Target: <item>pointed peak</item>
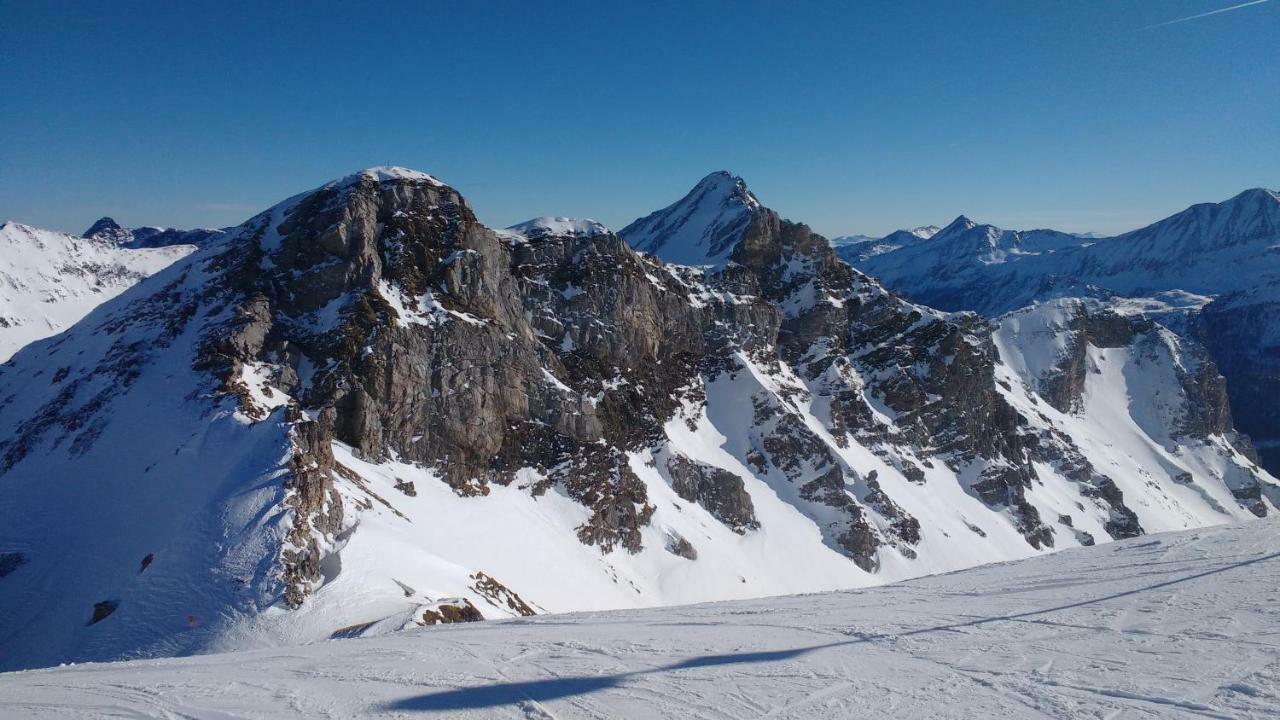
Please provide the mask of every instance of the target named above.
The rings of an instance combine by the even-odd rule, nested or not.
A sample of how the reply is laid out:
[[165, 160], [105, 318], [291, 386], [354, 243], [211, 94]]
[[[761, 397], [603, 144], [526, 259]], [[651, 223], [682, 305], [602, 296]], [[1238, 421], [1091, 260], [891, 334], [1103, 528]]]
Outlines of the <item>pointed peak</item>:
[[741, 185], [745, 187], [745, 183], [742, 178], [726, 170], [718, 170], [709, 173], [700, 180], [695, 187], [712, 186]]
[[1267, 202], [1276, 203], [1280, 202], [1280, 192], [1259, 187], [1249, 189], [1241, 192], [1226, 202]]
[[725, 170], [719, 170], [704, 176], [695, 186], [685, 198], [704, 196], [728, 199], [735, 198], [752, 207], [760, 207], [759, 201], [749, 190], [745, 181], [739, 176]]
[[85, 238], [91, 238], [103, 235], [115, 235], [120, 233], [123, 229], [113, 218], [104, 216], [92, 224], [81, 236]]
[[979, 226], [979, 224], [962, 214], [942, 229], [934, 233], [932, 237], [943, 237], [965, 232]]
[[681, 200], [635, 221], [622, 229], [619, 234], [636, 249], [654, 254], [668, 262], [690, 265], [718, 265], [723, 264], [751, 220], [763, 207], [739, 176], [723, 170], [705, 175]]

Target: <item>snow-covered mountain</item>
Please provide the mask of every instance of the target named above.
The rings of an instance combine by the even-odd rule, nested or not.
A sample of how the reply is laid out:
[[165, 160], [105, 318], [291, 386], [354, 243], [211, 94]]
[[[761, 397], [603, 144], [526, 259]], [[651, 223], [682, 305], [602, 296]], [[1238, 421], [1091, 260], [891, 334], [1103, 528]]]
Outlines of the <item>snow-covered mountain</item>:
[[114, 240], [102, 238], [79, 238], [66, 234], [34, 228], [14, 222], [0, 223], [0, 363], [29, 343], [54, 335], [77, 322], [98, 305], [192, 251], [192, 246], [178, 245], [154, 249], [133, 249], [119, 246]]
[[225, 230], [201, 228], [192, 230], [183, 230], [148, 226], [137, 228], [123, 228], [111, 217], [102, 217], [83, 233], [82, 237], [112, 242], [122, 247], [134, 249], [145, 248], [154, 248], [183, 245], [198, 246], [223, 233]]
[[[1258, 468], [1248, 443], [1234, 432], [1220, 376], [1197, 349], [1147, 320], [1088, 303], [1050, 303], [993, 325], [971, 313], [948, 314], [905, 301], [838, 259], [826, 239], [758, 204], [736, 177], [726, 197], [752, 198], [727, 236], [722, 213], [677, 213], [646, 245], [680, 255], [689, 237], [716, 269], [667, 264], [592, 224], [555, 221], [497, 233], [483, 226], [458, 192], [424, 172], [374, 167], [285, 200], [109, 301], [62, 335], [32, 344], [0, 372], [0, 668], [220, 650], [385, 632], [436, 622], [737, 598], [862, 586], [1127, 537], [1272, 514], [1279, 500], [1275, 479]], [[724, 179], [713, 174], [688, 197], [707, 200]], [[728, 249], [698, 242], [737, 237]]]
[[[957, 285], [968, 289], [969, 278], [991, 266], [1015, 262], [1026, 257], [1036, 257], [1092, 242], [1074, 235], [1051, 230], [1012, 231], [978, 223], [962, 215], [927, 239], [913, 236], [893, 242], [882, 242], [876, 253], [842, 252], [842, 257], [896, 289], [928, 287], [927, 293], [941, 295]], [[1007, 311], [1030, 303], [1024, 301], [1002, 309]]]
[[1154, 224], [1113, 238], [1093, 239], [1049, 231], [1007, 232], [960, 218], [929, 241], [873, 257], [846, 259], [916, 301], [951, 310], [972, 310], [993, 316], [1048, 298], [1078, 296], [1109, 298], [1120, 307], [1140, 307], [1183, 335], [1205, 344], [1225, 375], [1241, 428], [1273, 455], [1273, 469], [1280, 466], [1280, 416], [1273, 399], [1280, 396], [1280, 318], [1276, 288], [1280, 286], [1280, 192], [1254, 188], [1221, 203], [1198, 204]]
[[587, 237], [606, 234], [611, 232], [606, 226], [592, 219], [543, 216], [536, 218], [508, 227], [509, 232], [528, 238], [536, 238], [546, 236], [564, 236]]
[[936, 226], [923, 226], [908, 230], [898, 230], [878, 239], [863, 235], [840, 236], [832, 239], [831, 244], [841, 258], [853, 264], [874, 256], [895, 251], [907, 246], [917, 244], [932, 237], [941, 229]]
[[659, 256], [666, 262], [699, 266], [707, 265], [714, 266], [722, 265], [742, 238], [743, 234], [762, 207], [741, 178], [724, 171], [708, 174], [682, 199], [665, 208], [633, 222], [618, 233], [636, 249]]
[[326, 717], [575, 718], [854, 718], [930, 718], [1274, 718], [1280, 699], [1275, 599], [1280, 595], [1280, 526], [1269, 522], [1161, 535], [863, 590], [667, 608], [575, 614], [419, 630], [381, 637], [190, 658], [65, 667], [0, 675], [0, 719], [35, 720], [74, 717], [305, 718]]

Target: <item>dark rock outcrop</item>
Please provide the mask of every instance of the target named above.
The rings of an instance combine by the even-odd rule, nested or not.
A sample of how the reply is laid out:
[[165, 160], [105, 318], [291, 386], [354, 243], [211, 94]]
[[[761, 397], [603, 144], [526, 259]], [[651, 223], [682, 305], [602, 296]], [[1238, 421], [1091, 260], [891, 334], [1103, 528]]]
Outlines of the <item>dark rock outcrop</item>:
[[28, 558], [22, 553], [16, 552], [4, 552], [0, 554], [0, 579], [6, 576], [28, 562]]
[[94, 604], [93, 611], [87, 625], [93, 625], [103, 620], [111, 615], [118, 609], [119, 603], [117, 600], [103, 600]]
[[421, 617], [420, 624], [424, 625], [447, 624], [481, 621], [485, 619], [478, 609], [469, 600], [464, 599], [442, 601], [429, 608], [425, 609]]
[[494, 578], [482, 572], [478, 572], [471, 575], [473, 582], [472, 589], [483, 597], [496, 607], [504, 608], [521, 616], [531, 616], [537, 614], [534, 608], [513, 591]]
[[742, 478], [726, 470], [693, 461], [681, 455], [673, 455], [667, 460], [666, 468], [671, 480], [672, 487], [681, 498], [701, 505], [716, 518], [740, 534], [759, 527], [750, 495], [745, 490]]

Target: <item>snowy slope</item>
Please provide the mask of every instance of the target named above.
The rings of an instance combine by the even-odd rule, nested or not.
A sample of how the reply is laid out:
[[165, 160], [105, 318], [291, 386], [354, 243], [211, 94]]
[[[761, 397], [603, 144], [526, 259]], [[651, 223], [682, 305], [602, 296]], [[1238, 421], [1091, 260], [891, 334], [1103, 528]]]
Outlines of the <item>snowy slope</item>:
[[0, 363], [28, 344], [58, 333], [72, 325], [101, 303], [192, 251], [193, 247], [185, 245], [152, 249], [126, 249], [109, 240], [80, 238], [57, 232], [42, 230], [13, 222], [0, 224]]
[[1280, 616], [1280, 534], [1274, 521], [1161, 535], [858, 591], [656, 609], [577, 614], [420, 630], [389, 636], [184, 659], [84, 665], [0, 675], [0, 718], [138, 717], [240, 718], [339, 717], [591, 718], [607, 717], [798, 718], [859, 717], [874, 707], [876, 716], [896, 718], [1271, 718], [1280, 706], [1280, 641], [1274, 632]]
[[672, 205], [636, 220], [618, 233], [638, 250], [656, 255], [666, 262], [689, 265], [719, 265], [723, 263], [760, 207], [759, 203], [740, 178], [724, 171], [708, 174], [687, 195]]
[[[0, 668], [240, 649], [413, 628], [444, 606], [474, 606], [488, 620], [533, 613], [652, 606], [866, 586], [1166, 529], [1213, 525], [1275, 512], [1274, 483], [1236, 442], [1210, 367], [1151, 327], [1098, 333], [1068, 306], [997, 332], [972, 314], [951, 315], [903, 301], [836, 258], [825, 239], [758, 207], [718, 273], [672, 265], [632, 251], [617, 235], [557, 230], [519, 235], [484, 229], [457, 191], [420, 172], [378, 167], [285, 200], [100, 307], [62, 336], [20, 353], [0, 375]], [[1041, 381], [1078, 350], [1095, 367], [1068, 362], [1072, 403], [1051, 404]]]

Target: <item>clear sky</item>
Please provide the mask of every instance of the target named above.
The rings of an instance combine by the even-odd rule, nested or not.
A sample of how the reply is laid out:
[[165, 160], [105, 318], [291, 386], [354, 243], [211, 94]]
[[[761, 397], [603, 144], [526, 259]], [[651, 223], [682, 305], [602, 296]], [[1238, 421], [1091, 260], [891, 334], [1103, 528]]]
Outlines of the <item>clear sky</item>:
[[1252, 186], [1280, 187], [1280, 0], [1269, 0], [1182, 22], [1151, 26], [1237, 4], [1245, 0], [1009, 0], [866, 2], [513, 2], [161, 3], [0, 1], [0, 218], [76, 232], [106, 213], [127, 225], [218, 226], [234, 224], [282, 198], [365, 166], [395, 164], [427, 171], [460, 189], [485, 223], [500, 227], [543, 213], [593, 217], [615, 227], [677, 199], [709, 170], [728, 169], [743, 176], [764, 203], [829, 235], [947, 222], [959, 213], [1007, 227], [1109, 232], [1131, 229], [1200, 201], [1218, 201]]

